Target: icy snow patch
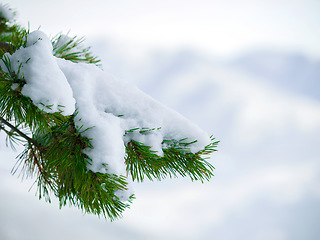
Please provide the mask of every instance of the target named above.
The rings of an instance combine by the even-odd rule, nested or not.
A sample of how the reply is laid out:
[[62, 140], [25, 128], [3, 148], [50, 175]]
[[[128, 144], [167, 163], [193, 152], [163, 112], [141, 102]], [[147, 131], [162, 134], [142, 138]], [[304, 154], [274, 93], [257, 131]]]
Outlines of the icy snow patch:
[[[47, 112], [57, 112], [62, 111], [62, 115], [70, 115], [74, 113], [75, 109], [75, 100], [73, 97], [72, 90], [65, 76], [57, 64], [56, 59], [52, 53], [52, 44], [48, 37], [40, 31], [34, 31], [27, 36], [27, 43], [25, 48], [22, 47], [12, 54], [12, 57], [8, 52], [4, 55], [10, 59], [12, 69], [15, 73], [19, 73], [19, 77], [25, 79], [26, 83], [23, 87], [21, 93], [26, 96], [30, 97], [35, 105]], [[5, 70], [5, 67], [1, 64], [2, 69]]]
[[9, 20], [13, 20], [14, 18], [14, 12], [9, 8], [5, 5], [1, 4], [0, 5], [0, 17], [2, 17]]

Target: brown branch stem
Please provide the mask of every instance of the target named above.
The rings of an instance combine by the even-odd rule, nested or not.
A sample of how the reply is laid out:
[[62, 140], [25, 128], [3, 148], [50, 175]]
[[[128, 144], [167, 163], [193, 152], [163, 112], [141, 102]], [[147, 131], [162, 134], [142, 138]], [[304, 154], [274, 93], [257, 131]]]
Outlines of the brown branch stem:
[[34, 144], [38, 148], [40, 148], [39, 144], [33, 139], [28, 136], [17, 128], [1, 117], [0, 118], [0, 122], [1, 122], [9, 127], [22, 137], [29, 142]]
[[13, 46], [10, 44], [6, 42], [1, 42], [0, 40], [0, 49], [5, 50], [3, 51], [8, 52], [12, 49], [13, 49]]
[[[46, 175], [42, 165], [41, 164], [36, 153], [36, 150], [33, 148], [35, 147], [39, 150], [41, 149], [40, 145], [33, 139], [28, 136], [21, 131], [16, 127], [1, 117], [0, 118], [0, 122], [1, 122], [6, 125], [22, 137], [30, 143], [34, 144], [30, 148], [32, 156], [34, 161], [33, 162], [38, 168], [39, 173], [40, 173], [43, 178], [43, 179], [53, 190], [55, 189], [54, 185]], [[0, 125], [0, 129], [3, 129], [8, 135], [8, 131], [5, 130], [3, 126], [2, 128]]]

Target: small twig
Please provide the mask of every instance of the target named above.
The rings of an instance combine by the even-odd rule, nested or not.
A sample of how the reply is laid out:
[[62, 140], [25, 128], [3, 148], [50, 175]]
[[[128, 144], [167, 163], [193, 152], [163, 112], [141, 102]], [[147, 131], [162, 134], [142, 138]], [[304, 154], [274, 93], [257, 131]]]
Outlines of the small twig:
[[10, 50], [14, 50], [14, 47], [10, 44], [5, 42], [1, 42], [0, 40], [0, 49], [4, 50], [5, 52], [9, 52]]
[[[33, 144], [34, 146], [32, 146], [31, 145], [31, 150], [30, 154], [32, 154], [32, 158], [34, 163], [38, 168], [38, 170], [41, 175], [46, 183], [53, 189], [54, 189], [54, 185], [53, 185], [52, 181], [50, 181], [45, 174], [45, 171], [42, 166], [40, 162], [36, 153], [36, 149], [35, 151], [34, 147], [35, 146], [39, 151], [41, 149], [40, 145], [33, 139], [29, 137], [17, 128], [1, 117], [0, 118], [0, 122], [1, 122], [9, 127], [18, 134], [29, 142]], [[3, 127], [0, 127], [0, 129], [5, 130]], [[8, 134], [7, 130], [6, 133]]]
[[33, 143], [38, 148], [40, 148], [39, 144], [33, 139], [28, 136], [22, 132], [16, 127], [11, 124], [7, 121], [1, 117], [0, 116], [0, 121], [9, 127], [13, 130], [18, 134], [29, 142]]
[[6, 134], [10, 136], [12, 134], [6, 129], [5, 128], [5, 127], [1, 125], [0, 126], [0, 130], [6, 131], [5, 132]]

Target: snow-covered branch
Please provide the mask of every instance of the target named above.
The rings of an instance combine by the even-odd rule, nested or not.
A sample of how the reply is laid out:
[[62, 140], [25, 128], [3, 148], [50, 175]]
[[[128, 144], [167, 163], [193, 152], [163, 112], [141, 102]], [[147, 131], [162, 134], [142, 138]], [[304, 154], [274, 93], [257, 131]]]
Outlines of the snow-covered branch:
[[[5, 124], [28, 142], [25, 146], [25, 150], [19, 155], [19, 160], [24, 170], [32, 174], [36, 173], [40, 197], [48, 197], [52, 191], [59, 199], [62, 207], [68, 202], [79, 207], [87, 213], [101, 214], [111, 219], [118, 218], [134, 197], [131, 182], [135, 180], [142, 181], [145, 176], [151, 180], [180, 175], [189, 177], [193, 180], [209, 180], [213, 175], [213, 167], [205, 158], [214, 151], [218, 142], [197, 126], [178, 113], [155, 100], [130, 83], [119, 80], [101, 69], [98, 65], [99, 60], [92, 56], [88, 48], [83, 47], [82, 41], [62, 35], [50, 40], [46, 34], [40, 31], [34, 31], [30, 33], [19, 26], [7, 24], [8, 20], [1, 18], [2, 26], [0, 40], [1, 55], [0, 66], [0, 121]], [[31, 132], [30, 137], [14, 126], [23, 126]], [[11, 120], [15, 125], [10, 125]]]

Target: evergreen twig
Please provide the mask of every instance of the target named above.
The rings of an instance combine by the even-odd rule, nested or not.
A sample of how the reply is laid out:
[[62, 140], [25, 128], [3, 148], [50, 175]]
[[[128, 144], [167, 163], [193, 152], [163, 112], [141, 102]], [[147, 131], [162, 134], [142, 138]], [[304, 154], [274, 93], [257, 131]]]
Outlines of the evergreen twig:
[[17, 128], [4, 119], [5, 118], [0, 117], [0, 121], [9, 127], [17, 133], [22, 137], [29, 142], [33, 144], [39, 148], [40, 148], [40, 147], [37, 142], [33, 139], [29, 137]]

